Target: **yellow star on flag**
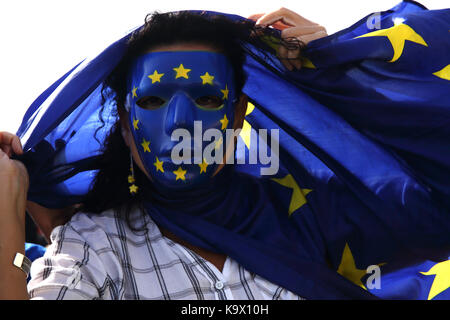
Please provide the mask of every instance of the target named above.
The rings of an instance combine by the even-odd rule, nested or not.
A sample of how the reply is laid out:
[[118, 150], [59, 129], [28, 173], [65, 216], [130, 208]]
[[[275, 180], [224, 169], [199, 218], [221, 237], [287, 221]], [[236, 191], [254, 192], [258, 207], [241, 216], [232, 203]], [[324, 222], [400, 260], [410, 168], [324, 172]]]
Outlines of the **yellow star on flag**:
[[177, 167], [179, 168], [175, 171], [172, 172], [176, 175], [176, 180], [179, 180], [180, 179], [184, 181], [185, 179], [185, 175], [187, 171], [182, 169], [181, 167]]
[[137, 95], [137, 90], [138, 88], [137, 87], [133, 87], [132, 92], [132, 97], [134, 98], [137, 97], [135, 98], [139, 97]]
[[176, 71], [176, 75], [175, 79], [177, 79], [181, 77], [186, 78], [184, 79], [189, 79], [188, 72], [192, 71], [190, 70], [192, 69], [188, 69], [184, 68], [183, 64], [179, 64], [181, 65], [177, 68], [173, 68], [174, 71]]
[[133, 126], [135, 130], [138, 130], [139, 129], [138, 125], [139, 121], [138, 119], [134, 119], [133, 117]]
[[426, 46], [428, 46], [422, 37], [418, 34], [409, 26], [405, 24], [401, 23], [396, 23], [394, 26], [386, 29], [383, 29], [372, 32], [356, 37], [357, 38], [365, 37], [382, 36], [386, 36], [390, 42], [392, 46], [394, 53], [392, 59], [388, 62], [393, 62], [399, 59], [403, 52], [405, 41], [408, 40], [412, 42]]
[[206, 169], [208, 165], [205, 160], [205, 158], [201, 164], [198, 164], [200, 168], [200, 173], [205, 172], [206, 174]]
[[165, 73], [158, 73], [156, 69], [153, 74], [148, 76], [148, 79], [149, 77], [152, 81], [152, 85], [153, 84], [157, 82], [161, 82], [161, 79], [164, 74]]
[[225, 130], [227, 128], [229, 120], [227, 119], [226, 114], [225, 114], [223, 118], [220, 120], [219, 121], [221, 122], [222, 126], [221, 125], [221, 130]]
[[156, 157], [156, 162], [154, 164], [156, 168], [156, 171], [160, 171], [164, 173], [163, 165], [163, 161], [161, 161], [157, 158], [159, 157]]
[[223, 95], [222, 99], [228, 99], [229, 90], [228, 89], [226, 84], [226, 88], [220, 91], [224, 94]]
[[143, 140], [141, 144], [142, 148], [143, 146], [144, 152], [151, 152], [151, 151], [149, 147], [150, 142], [145, 140], [145, 138], [143, 138]]
[[311, 60], [305, 57], [301, 57], [301, 67], [305, 68], [309, 68], [314, 69], [316, 68], [314, 64], [313, 64]]
[[128, 178], [128, 183], [134, 183], [135, 181], [135, 179], [133, 175], [129, 175]]
[[283, 178], [272, 178], [272, 180], [278, 183], [283, 186], [293, 189], [290, 203], [288, 211], [289, 216], [298, 209], [304, 205], [307, 201], [305, 196], [313, 190], [309, 189], [301, 189], [290, 173]]
[[138, 189], [138, 187], [134, 184], [129, 187], [130, 193], [137, 193]]
[[[250, 124], [247, 120], [244, 119], [243, 125], [241, 130], [240, 135], [249, 150], [250, 150], [251, 134], [251, 130], [252, 128]], [[255, 107], [252, 103], [248, 102], [245, 116], [249, 115], [254, 109]]]
[[428, 296], [428, 300], [432, 299], [436, 296], [449, 288], [450, 288], [450, 260], [447, 260], [436, 264], [427, 272], [421, 272], [421, 274], [426, 275], [436, 275], [433, 282]]
[[363, 285], [361, 280], [368, 272], [364, 269], [359, 269], [356, 267], [354, 258], [350, 249], [348, 243], [346, 243], [342, 256], [340, 265], [339, 266], [337, 272], [355, 284], [361, 287], [366, 290], [368, 289]]
[[433, 75], [434, 75], [445, 80], [449, 80], [450, 82], [450, 64], [447, 65], [447, 66], [442, 69], [438, 71], [433, 73]]
[[213, 82], [214, 76], [209, 75], [209, 74], [207, 71], [205, 74], [200, 76], [201, 80], [202, 78], [202, 82], [203, 86], [204, 84], [208, 84], [213, 85]]

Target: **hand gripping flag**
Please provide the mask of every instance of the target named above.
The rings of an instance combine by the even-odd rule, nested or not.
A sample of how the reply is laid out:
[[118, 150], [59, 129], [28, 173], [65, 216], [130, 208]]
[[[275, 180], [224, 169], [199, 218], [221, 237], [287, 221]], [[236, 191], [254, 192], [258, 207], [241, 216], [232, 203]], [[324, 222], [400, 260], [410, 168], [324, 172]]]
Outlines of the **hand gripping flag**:
[[[292, 72], [285, 70], [270, 50], [262, 51], [243, 43], [247, 54], [245, 69], [249, 77], [244, 89], [250, 100], [240, 142], [245, 148], [237, 153], [237, 158], [248, 156], [262, 145], [257, 136], [258, 129], [279, 129], [279, 153], [280, 169], [275, 176], [260, 176], [258, 168], [265, 165], [237, 164], [239, 170], [260, 180], [274, 213], [264, 211], [268, 220], [277, 214], [277, 227], [262, 223], [254, 230], [273, 238], [250, 239], [248, 235], [236, 235], [218, 228], [222, 241], [212, 232], [203, 232], [190, 224], [181, 230], [178, 216], [154, 217], [159, 223], [172, 226], [195, 244], [215, 247], [234, 258], [244, 266], [306, 298], [321, 299], [335, 298], [450, 299], [450, 218], [450, 61], [448, 55], [450, 51], [450, 10], [427, 10], [416, 2], [405, 1], [390, 10], [368, 15], [350, 27], [327, 37], [311, 42], [303, 53], [302, 70]], [[123, 56], [127, 35], [92, 59], [81, 62], [51, 86], [30, 106], [18, 131], [27, 154], [24, 159], [30, 174], [29, 199], [49, 207], [59, 207], [80, 202], [97, 170], [96, 161], [103, 138], [115, 121], [114, 117], [99, 120], [101, 104], [101, 83]], [[296, 240], [268, 252], [263, 249], [282, 238]], [[252, 199], [253, 190], [248, 189], [248, 199]], [[210, 226], [199, 220], [198, 226]], [[104, 103], [106, 109], [114, 107]]]

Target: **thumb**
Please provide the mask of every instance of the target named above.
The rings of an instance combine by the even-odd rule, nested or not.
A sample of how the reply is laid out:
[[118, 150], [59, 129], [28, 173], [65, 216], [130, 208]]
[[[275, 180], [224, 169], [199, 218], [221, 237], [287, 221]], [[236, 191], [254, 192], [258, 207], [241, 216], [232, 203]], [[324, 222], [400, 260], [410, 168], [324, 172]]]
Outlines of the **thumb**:
[[259, 13], [261, 14], [253, 14], [247, 17], [247, 19], [251, 20], [256, 21], [265, 14], [263, 13]]

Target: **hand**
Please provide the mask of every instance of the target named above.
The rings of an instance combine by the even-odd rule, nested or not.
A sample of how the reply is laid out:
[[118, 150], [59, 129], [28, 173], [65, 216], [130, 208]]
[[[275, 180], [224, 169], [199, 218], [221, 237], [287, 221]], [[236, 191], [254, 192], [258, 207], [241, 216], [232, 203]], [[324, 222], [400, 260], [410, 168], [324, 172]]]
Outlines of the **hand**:
[[19, 161], [10, 159], [13, 154], [23, 154], [22, 146], [19, 139], [16, 135], [6, 132], [0, 132], [0, 201], [1, 215], [0, 213], [2, 223], [19, 223], [18, 227], [25, 227], [25, 209], [27, 194], [29, 183], [29, 179], [27, 171], [24, 165]]
[[21, 270], [20, 270], [11, 263], [14, 257], [17, 252], [24, 254], [25, 245], [25, 210], [29, 179], [27, 171], [24, 165], [19, 161], [11, 159], [12, 155], [16, 154], [20, 155], [24, 153], [19, 139], [16, 135], [6, 132], [0, 132], [0, 299], [29, 299], [26, 283], [26, 278]]
[[9, 157], [10, 157], [14, 154], [20, 155], [23, 154], [22, 146], [19, 138], [15, 135], [11, 133], [7, 132], [0, 132], [0, 150], [4, 152]]
[[[255, 20], [257, 25], [264, 26], [271, 26], [281, 31], [281, 35], [282, 39], [295, 38], [307, 45], [311, 41], [327, 36], [326, 29], [322, 26], [309, 20], [286, 8], [279, 8], [281, 9], [268, 13], [254, 14], [248, 17], [248, 19]], [[282, 63], [288, 70], [292, 71], [294, 68], [301, 69], [300, 49], [289, 50], [283, 46], [279, 46], [278, 54]]]
[[[11, 156], [15, 154], [18, 155], [24, 154], [20, 140], [16, 135], [6, 132], [0, 132], [0, 200], [0, 207], [5, 212], [14, 212], [18, 215], [20, 228], [25, 226], [25, 210], [29, 213], [35, 223], [43, 233], [47, 241], [50, 242], [50, 235], [52, 230], [57, 226], [65, 224], [72, 217], [74, 210], [74, 206], [64, 208], [52, 209], [43, 207], [36, 203], [26, 200], [29, 183], [28, 173], [25, 167], [20, 161], [12, 160]], [[0, 223], [4, 222], [6, 225], [12, 221], [11, 218], [16, 218], [13, 216], [7, 217], [1, 216]]]

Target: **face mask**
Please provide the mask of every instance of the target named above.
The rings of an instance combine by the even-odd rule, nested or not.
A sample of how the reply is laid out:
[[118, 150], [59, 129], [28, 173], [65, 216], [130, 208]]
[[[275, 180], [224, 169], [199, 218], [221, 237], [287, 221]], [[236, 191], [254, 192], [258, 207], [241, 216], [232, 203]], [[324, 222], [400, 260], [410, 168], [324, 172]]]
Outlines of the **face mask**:
[[212, 178], [225, 153], [226, 141], [226, 129], [231, 129], [234, 120], [235, 86], [232, 66], [226, 57], [219, 53], [203, 51], [174, 51], [172, 52], [156, 52], [143, 55], [136, 60], [131, 70], [128, 85], [127, 106], [131, 131], [141, 159], [153, 182], [161, 186], [173, 189], [181, 189], [199, 185]]

